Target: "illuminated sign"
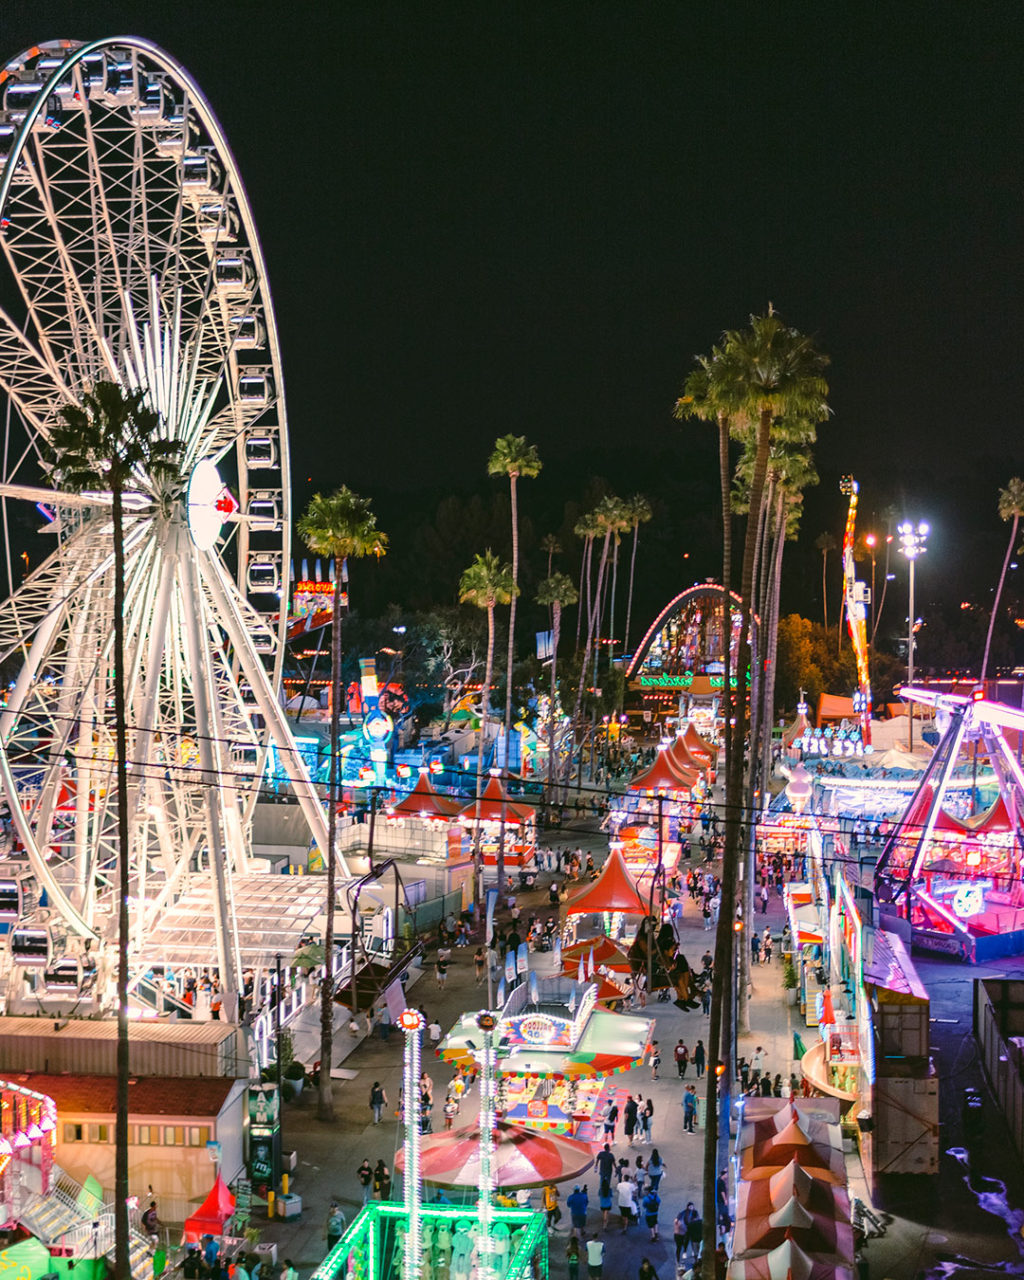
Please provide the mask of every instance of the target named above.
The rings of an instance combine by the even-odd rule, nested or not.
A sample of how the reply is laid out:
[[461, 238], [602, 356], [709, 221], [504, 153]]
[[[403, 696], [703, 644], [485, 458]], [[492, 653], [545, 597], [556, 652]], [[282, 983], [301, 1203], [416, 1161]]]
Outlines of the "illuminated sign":
[[424, 1029], [426, 1021], [421, 1013], [416, 1009], [405, 1009], [399, 1016], [397, 1020], [400, 1028], [404, 1031], [411, 1032]]
[[[639, 680], [640, 686], [646, 688], [676, 688], [688, 690], [694, 684], [695, 674], [689, 670], [676, 675], [667, 674], [657, 675], [640, 675]], [[710, 674], [705, 677], [712, 689], [722, 689], [724, 682], [723, 675]], [[737, 688], [737, 683], [735, 677], [730, 677], [730, 687]]]
[[507, 1031], [509, 1045], [551, 1048], [570, 1048], [572, 1043], [572, 1024], [569, 1019], [551, 1015], [530, 1013], [508, 1019], [502, 1027]]
[[961, 885], [953, 897], [951, 904], [954, 911], [960, 918], [966, 918], [983, 912], [985, 908], [985, 885], [992, 882], [977, 882]]
[[328, 596], [333, 595], [333, 583], [329, 582], [325, 582], [301, 580], [295, 584], [295, 594], [318, 594]]

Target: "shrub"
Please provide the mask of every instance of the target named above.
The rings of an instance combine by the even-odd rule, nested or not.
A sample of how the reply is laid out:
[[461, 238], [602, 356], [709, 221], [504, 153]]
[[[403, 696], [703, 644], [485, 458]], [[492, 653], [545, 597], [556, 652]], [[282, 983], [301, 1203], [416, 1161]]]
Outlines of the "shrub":
[[282, 1100], [287, 1103], [293, 1101], [296, 1096], [296, 1092], [295, 1087], [291, 1080], [286, 1079], [283, 1083], [282, 1088]]
[[791, 959], [788, 955], [784, 960], [782, 980], [784, 989], [789, 990], [795, 989], [798, 984], [797, 972]]
[[283, 1075], [285, 1080], [293, 1080], [304, 1079], [306, 1073], [303, 1064], [296, 1060], [292, 1060], [284, 1070]]

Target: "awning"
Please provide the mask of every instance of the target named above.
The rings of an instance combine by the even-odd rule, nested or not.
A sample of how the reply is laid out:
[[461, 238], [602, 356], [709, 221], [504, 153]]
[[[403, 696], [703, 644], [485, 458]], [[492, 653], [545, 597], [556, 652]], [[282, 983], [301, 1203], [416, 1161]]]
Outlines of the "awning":
[[[505, 824], [515, 826], [524, 825], [535, 820], [535, 812], [531, 807], [513, 802], [508, 796], [499, 778], [492, 774], [482, 794], [479, 806], [479, 821], [487, 823], [500, 824], [504, 816]], [[477, 800], [473, 798], [461, 809], [460, 818], [464, 823], [474, 823], [478, 816]]]
[[[272, 967], [277, 952], [291, 958], [316, 917], [324, 910], [324, 878], [273, 874], [233, 875], [229, 884], [242, 967]], [[212, 880], [209, 874], [192, 875], [185, 893], [161, 913], [150, 930], [145, 947], [147, 958], [173, 966], [216, 967], [218, 960]]]
[[686, 769], [677, 765], [670, 756], [667, 747], [661, 745], [652, 764], [645, 770], [630, 780], [629, 789], [636, 791], [651, 791], [680, 794], [687, 793], [699, 783], [701, 773], [695, 768]]
[[462, 809], [464, 803], [459, 799], [441, 795], [432, 784], [427, 768], [421, 768], [418, 779], [413, 789], [393, 806], [389, 816], [417, 817], [450, 822], [455, 820]]
[[[507, 1189], [537, 1187], [578, 1177], [592, 1165], [594, 1157], [590, 1144], [551, 1133], [541, 1133], [521, 1125], [499, 1122], [495, 1125], [492, 1176], [496, 1186]], [[421, 1144], [421, 1171], [424, 1182], [445, 1186], [478, 1188], [480, 1179], [480, 1129], [478, 1123], [446, 1132], [423, 1137]], [[396, 1173], [404, 1173], [404, 1151], [398, 1151], [395, 1160]]]
[[219, 1173], [213, 1187], [200, 1208], [185, 1221], [183, 1231], [184, 1242], [198, 1243], [206, 1233], [218, 1238], [222, 1235], [225, 1222], [234, 1214], [236, 1201]]

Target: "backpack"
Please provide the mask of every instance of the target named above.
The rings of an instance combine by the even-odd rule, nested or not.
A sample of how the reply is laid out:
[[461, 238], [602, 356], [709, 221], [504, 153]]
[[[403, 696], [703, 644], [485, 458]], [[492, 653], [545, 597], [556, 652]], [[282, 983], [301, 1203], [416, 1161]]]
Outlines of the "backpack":
[[370, 1105], [373, 1106], [383, 1105], [384, 1100], [383, 1091], [380, 1087], [371, 1090], [370, 1101]]
[[703, 1233], [703, 1225], [701, 1217], [696, 1217], [690, 1221], [687, 1231], [689, 1241], [695, 1243], [701, 1240]]

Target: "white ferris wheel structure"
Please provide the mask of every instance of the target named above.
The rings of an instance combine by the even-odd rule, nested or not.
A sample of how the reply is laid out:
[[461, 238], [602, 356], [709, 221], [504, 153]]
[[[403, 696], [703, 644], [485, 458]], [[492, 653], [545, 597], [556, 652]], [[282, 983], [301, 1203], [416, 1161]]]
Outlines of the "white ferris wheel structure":
[[0, 248], [7, 263], [0, 320], [0, 389], [6, 402], [0, 480], [8, 572], [14, 585], [9, 523], [16, 509], [42, 512], [49, 553], [0, 606], [0, 660], [14, 677], [0, 712], [0, 785], [12, 815], [7, 865], [0, 872], [0, 919], [8, 920], [7, 973], [44, 968], [58, 991], [60, 965], [78, 977], [113, 948], [118, 837], [113, 714], [113, 532], [110, 494], [57, 492], [39, 462], [58, 412], [100, 380], [143, 391], [166, 436], [180, 442], [183, 484], [171, 494], [139, 472], [124, 495], [126, 689], [128, 738], [132, 958], [134, 965], [195, 963], [217, 966], [224, 986], [236, 991], [242, 969], [293, 943], [320, 889], [251, 874], [251, 824], [271, 743], [301, 806], [313, 840], [326, 850], [325, 815], [278, 701], [286, 636], [291, 517], [287, 428], [278, 339], [264, 260], [247, 196], [223, 132], [196, 83], [170, 56], [143, 39], [127, 37], [87, 43], [56, 41], [26, 51], [0, 71]]

